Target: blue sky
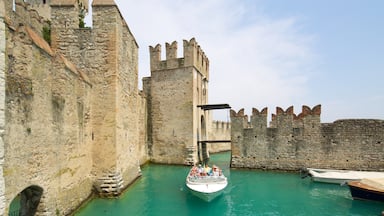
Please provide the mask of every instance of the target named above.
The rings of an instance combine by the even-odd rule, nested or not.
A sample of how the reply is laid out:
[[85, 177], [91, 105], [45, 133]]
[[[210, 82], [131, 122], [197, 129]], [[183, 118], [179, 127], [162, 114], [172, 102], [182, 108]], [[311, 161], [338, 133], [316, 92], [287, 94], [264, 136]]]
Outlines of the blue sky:
[[[243, 107], [249, 116], [253, 107], [260, 110], [266, 106], [269, 110], [269, 116], [274, 113], [276, 106], [286, 109], [293, 104], [296, 115], [300, 113], [302, 104], [312, 107], [318, 104], [322, 105], [321, 122], [332, 122], [338, 119], [365, 118], [384, 119], [384, 0], [314, 0], [310, 1], [300, 0], [149, 0], [142, 1], [129, 0], [115, 0], [129, 27], [139, 45], [139, 79], [145, 76], [150, 76], [148, 47], [160, 43], [165, 53], [165, 42], [178, 41], [180, 58], [182, 54], [182, 40], [195, 37], [210, 60], [209, 103], [228, 103], [237, 111]], [[225, 114], [219, 113], [214, 117], [222, 119]]]

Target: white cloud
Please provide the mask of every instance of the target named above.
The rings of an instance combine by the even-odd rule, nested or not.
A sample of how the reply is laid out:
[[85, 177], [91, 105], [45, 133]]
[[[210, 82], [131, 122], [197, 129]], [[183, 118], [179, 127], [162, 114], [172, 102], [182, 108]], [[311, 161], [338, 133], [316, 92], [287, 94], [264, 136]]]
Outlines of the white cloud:
[[230, 103], [234, 109], [246, 108], [246, 112], [250, 114], [252, 107], [260, 109], [266, 106], [271, 107], [269, 115], [274, 112], [275, 106], [280, 106], [284, 109], [296, 102], [305, 102], [307, 89], [308, 69], [312, 63], [314, 55], [311, 50], [312, 36], [301, 33], [298, 21], [293, 17], [288, 17], [284, 19], [272, 19], [259, 11], [255, 11], [257, 7], [257, 1], [213, 0], [196, 0], [192, 1], [182, 0], [164, 0], [160, 1], [152, 0], [141, 1], [127, 0], [116, 0], [121, 12], [134, 35], [140, 47], [139, 53], [139, 78], [150, 75], [148, 46], [153, 46], [160, 43], [165, 53], [165, 42], [178, 41], [180, 56], [182, 52], [182, 40], [195, 37], [210, 60], [210, 103]]

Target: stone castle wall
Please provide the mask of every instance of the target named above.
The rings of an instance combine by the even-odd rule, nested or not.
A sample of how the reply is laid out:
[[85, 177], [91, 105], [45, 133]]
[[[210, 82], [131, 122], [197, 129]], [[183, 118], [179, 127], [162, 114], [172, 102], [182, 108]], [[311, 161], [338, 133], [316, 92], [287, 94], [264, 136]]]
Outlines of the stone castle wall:
[[0, 4], [0, 215], [5, 215], [6, 204], [5, 199], [5, 181], [3, 173], [4, 160], [5, 152], [4, 134], [5, 130], [5, 85], [6, 63], [6, 40], [5, 9], [5, 5], [3, 0]]
[[231, 122], [232, 156], [231, 167], [244, 167], [260, 169], [270, 169], [297, 170], [304, 167], [329, 168], [338, 169], [367, 170], [383, 170], [384, 164], [383, 160], [384, 120], [340, 120], [333, 123], [320, 124], [321, 105], [311, 108], [304, 106], [302, 113], [296, 116], [293, 112], [293, 107], [289, 108], [285, 111], [278, 107], [276, 113], [272, 118], [271, 127], [267, 127], [267, 108], [260, 112], [256, 109], [253, 110], [250, 123], [248, 120], [248, 116], [244, 115], [244, 110], [241, 110], [237, 113], [231, 110]]
[[[231, 140], [231, 125], [229, 122], [217, 121], [213, 121], [212, 123], [211, 121], [211, 126], [209, 132], [209, 140]], [[210, 153], [214, 153], [226, 151], [230, 151], [231, 149], [231, 143], [212, 143], [210, 144], [209, 145], [209, 151]]]
[[66, 58], [59, 54], [55, 54], [44, 40], [28, 26], [22, 26], [8, 32], [7, 45], [7, 63], [5, 98], [5, 134], [4, 138], [5, 148], [4, 173], [6, 206], [9, 206], [13, 199], [21, 192], [28, 187], [35, 186], [41, 187], [44, 192], [39, 207], [40, 211], [49, 214], [54, 214], [57, 210], [63, 213], [69, 213], [84, 200], [89, 196], [92, 188], [92, 181], [87, 174], [92, 167], [91, 142], [90, 108], [91, 87], [86, 75], [76, 69]]
[[[146, 98], [144, 93], [138, 91], [138, 45], [113, 0], [93, 1], [93, 28], [80, 29], [78, 16], [80, 9], [77, 1], [51, 1], [50, 15], [51, 19], [49, 23], [26, 3], [17, 1], [15, 12], [10, 2], [0, 3], [0, 19], [4, 20], [0, 25], [0, 72], [4, 73], [5, 87], [0, 93], [5, 101], [4, 109], [4, 125], [0, 125], [0, 133], [5, 145], [0, 144], [0, 153], [3, 146], [5, 153], [2, 164], [4, 171], [0, 179], [0, 211], [7, 213], [13, 199], [27, 189], [41, 188], [43, 192], [37, 211], [37, 215], [69, 214], [92, 194], [93, 189], [99, 190], [99, 194], [118, 195], [140, 175], [140, 165], [148, 161], [146, 143], [147, 136], [146, 129]], [[48, 23], [51, 30], [51, 45], [44, 40], [42, 30]]]

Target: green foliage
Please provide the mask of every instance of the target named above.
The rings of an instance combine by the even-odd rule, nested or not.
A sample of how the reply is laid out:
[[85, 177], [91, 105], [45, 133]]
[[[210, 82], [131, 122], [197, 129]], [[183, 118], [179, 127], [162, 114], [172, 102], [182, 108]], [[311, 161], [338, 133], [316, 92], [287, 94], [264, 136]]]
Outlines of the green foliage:
[[85, 15], [82, 13], [80, 13], [79, 16], [79, 28], [85, 28], [85, 20], [84, 22]]
[[48, 44], [51, 44], [51, 29], [50, 25], [48, 26], [44, 26], [42, 30], [43, 37], [46, 42], [48, 42]]

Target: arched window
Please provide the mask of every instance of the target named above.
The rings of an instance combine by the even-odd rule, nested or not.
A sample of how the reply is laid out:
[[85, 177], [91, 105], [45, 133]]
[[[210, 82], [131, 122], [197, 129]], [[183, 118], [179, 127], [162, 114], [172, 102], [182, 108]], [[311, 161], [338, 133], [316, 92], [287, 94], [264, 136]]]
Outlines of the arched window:
[[40, 187], [36, 185], [31, 185], [19, 193], [12, 201], [9, 208], [9, 215], [35, 215], [38, 205], [40, 202], [41, 197], [43, 193], [43, 188]]

